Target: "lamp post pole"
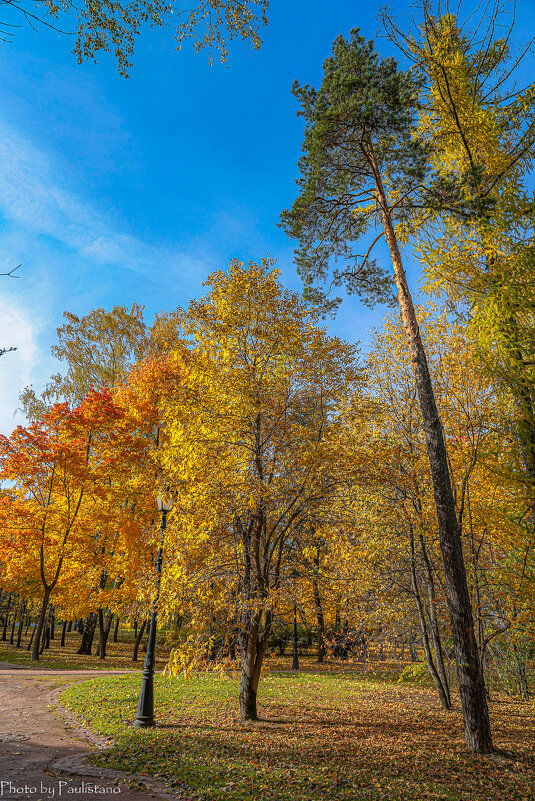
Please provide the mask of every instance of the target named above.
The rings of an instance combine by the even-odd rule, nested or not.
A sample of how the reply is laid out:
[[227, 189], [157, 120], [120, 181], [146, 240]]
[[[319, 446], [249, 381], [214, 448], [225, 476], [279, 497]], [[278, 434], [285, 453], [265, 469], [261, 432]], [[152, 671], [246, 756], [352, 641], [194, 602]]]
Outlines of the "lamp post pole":
[[293, 631], [293, 651], [292, 670], [299, 670], [298, 644], [297, 629], [297, 605], [295, 600], [294, 603]]
[[175, 497], [173, 496], [170, 501], [165, 502], [162, 498], [158, 497], [158, 509], [161, 514], [160, 538], [156, 566], [156, 592], [153, 602], [146, 654], [143, 668], [141, 688], [136, 716], [132, 726], [144, 728], [155, 726], [154, 713], [154, 672], [157, 623], [157, 611], [160, 591], [164, 533], [166, 528], [167, 514], [172, 509]]

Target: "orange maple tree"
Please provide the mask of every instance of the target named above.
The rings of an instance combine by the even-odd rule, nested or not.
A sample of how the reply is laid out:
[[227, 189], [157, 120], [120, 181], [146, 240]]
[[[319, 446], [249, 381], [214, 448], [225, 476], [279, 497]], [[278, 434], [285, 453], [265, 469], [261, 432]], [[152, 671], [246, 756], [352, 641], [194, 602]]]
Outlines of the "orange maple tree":
[[5, 525], [2, 534], [2, 547], [6, 565], [5, 581], [16, 585], [21, 574], [31, 577], [41, 591], [42, 601], [34, 638], [32, 659], [39, 659], [40, 640], [49, 603], [64, 575], [72, 574], [74, 564], [82, 565], [90, 559], [92, 538], [95, 534], [95, 512], [105, 510], [110, 492], [118, 475], [127, 475], [131, 467], [131, 459], [139, 445], [137, 435], [129, 433], [125, 424], [126, 412], [115, 403], [108, 389], [98, 391], [91, 390], [80, 405], [72, 409], [66, 404], [55, 404], [42, 420], [27, 427], [19, 426], [10, 437], [0, 438], [0, 478], [11, 483], [11, 487], [1, 500], [1, 510]]

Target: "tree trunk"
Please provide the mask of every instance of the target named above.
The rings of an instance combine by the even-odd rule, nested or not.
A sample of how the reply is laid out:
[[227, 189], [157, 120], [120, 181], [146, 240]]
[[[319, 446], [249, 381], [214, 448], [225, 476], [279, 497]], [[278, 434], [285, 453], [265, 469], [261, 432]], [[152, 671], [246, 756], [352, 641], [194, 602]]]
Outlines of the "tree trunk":
[[16, 612], [20, 612], [20, 608], [21, 608], [20, 604], [21, 602], [19, 600], [19, 605], [18, 609], [13, 611], [12, 625], [11, 629], [10, 638], [9, 644], [12, 645], [14, 644], [14, 635], [16, 624], [17, 616]]
[[119, 628], [120, 620], [119, 616], [117, 614], [114, 628], [113, 641], [113, 642], [117, 642], [118, 640], [118, 632]]
[[230, 661], [236, 662], [236, 639], [235, 637], [231, 635], [228, 646], [229, 657]]
[[447, 708], [451, 708], [451, 700], [448, 676], [445, 668], [443, 651], [436, 611], [436, 605], [435, 588], [433, 570], [422, 533], [420, 528], [419, 535], [420, 554], [423, 566], [426, 572], [428, 589], [428, 613], [435, 656], [436, 667], [447, 701]]
[[242, 670], [240, 677], [240, 689], [239, 694], [240, 714], [241, 720], [257, 720], [257, 691], [254, 687], [252, 678], [249, 676]]
[[412, 631], [408, 634], [408, 646], [411, 659], [412, 662], [415, 663], [419, 661], [417, 652], [415, 646], [414, 639], [414, 635]]
[[45, 649], [49, 648], [50, 642], [50, 621], [52, 606], [50, 603], [47, 614], [43, 628], [41, 645], [40, 650], [40, 655], [42, 655]]
[[442, 426], [436, 405], [428, 364], [391, 217], [391, 213], [371, 145], [368, 149], [369, 162], [373, 173], [383, 221], [384, 231], [392, 262], [402, 318], [407, 336], [422, 416], [438, 521], [440, 545], [443, 558], [447, 600], [457, 669], [466, 743], [470, 751], [480, 753], [492, 753], [493, 749], [485, 688], [475, 635], [461, 542]]
[[62, 631], [61, 636], [60, 647], [65, 647], [65, 638], [67, 630], [67, 621], [63, 621]]
[[526, 701], [530, 698], [528, 682], [527, 679], [525, 661], [515, 642], [513, 642], [512, 646], [516, 665], [517, 681], [520, 694]]
[[18, 650], [21, 646], [22, 633], [24, 624], [24, 617], [26, 609], [27, 603], [25, 600], [22, 605], [19, 624], [16, 646]]
[[11, 606], [12, 594], [9, 592], [6, 608], [4, 615], [3, 627], [2, 640], [4, 643], [7, 639], [7, 631], [9, 615], [10, 610]]
[[41, 654], [43, 653], [45, 649], [49, 649], [50, 645], [51, 633], [51, 629], [50, 624], [47, 624], [45, 628], [44, 633], [43, 642], [41, 648]]
[[83, 628], [82, 640], [79, 648], [76, 654], [85, 655], [91, 655], [92, 645], [97, 623], [97, 616], [93, 611], [88, 617]]
[[268, 612], [265, 615], [264, 628], [260, 635], [262, 612], [255, 615], [248, 614], [244, 616], [248, 619], [243, 621], [243, 626], [240, 634], [241, 654], [241, 666], [239, 700], [241, 720], [257, 720], [257, 693], [262, 665], [271, 629], [272, 621], [272, 614]]
[[39, 657], [41, 642], [41, 636], [42, 634], [47, 612], [50, 594], [50, 590], [46, 589], [43, 599], [40, 613], [33, 635], [32, 661], [39, 661]]
[[98, 655], [100, 659], [105, 659], [106, 655], [107, 642], [111, 626], [113, 615], [109, 610], [107, 614], [106, 623], [104, 624], [103, 610], [99, 608], [98, 613], [99, 634]]
[[413, 527], [410, 528], [410, 545], [411, 577], [414, 596], [416, 603], [420, 624], [423, 648], [427, 667], [433, 679], [442, 708], [447, 709], [451, 709], [451, 704], [449, 694], [444, 686], [440, 675], [436, 668], [433, 658], [430, 645], [424, 608], [417, 577]]
[[[132, 661], [137, 661], [138, 657], [138, 653], [141, 641], [146, 625], [147, 621], [143, 620], [139, 633], [136, 637], [134, 646], [133, 653]], [[137, 621], [136, 623], [136, 629], [137, 627]]]

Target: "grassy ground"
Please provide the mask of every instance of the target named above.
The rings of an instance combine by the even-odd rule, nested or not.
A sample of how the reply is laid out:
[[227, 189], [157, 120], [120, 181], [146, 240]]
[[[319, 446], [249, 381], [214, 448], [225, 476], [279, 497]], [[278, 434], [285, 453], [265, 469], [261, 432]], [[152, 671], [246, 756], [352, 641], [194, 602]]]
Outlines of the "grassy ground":
[[[0, 642], [0, 661], [27, 665], [33, 668], [60, 669], [142, 669], [145, 653], [140, 646], [137, 663], [132, 661], [133, 643], [133, 631], [121, 631], [119, 642], [114, 643], [111, 635], [108, 641], [106, 659], [102, 660], [94, 655], [98, 642], [98, 632], [95, 636], [91, 656], [79, 655], [76, 652], [80, 645], [81, 637], [76, 632], [67, 633], [65, 648], [60, 647], [61, 630], [56, 635], [55, 639], [50, 641], [50, 648], [44, 651], [38, 662], [31, 662], [31, 653], [26, 650], [27, 639], [23, 642], [22, 647], [18, 649], [7, 642]], [[169, 656], [169, 651], [160, 644], [157, 653], [156, 669], [163, 669]], [[144, 636], [143, 643], [147, 642]]]
[[511, 753], [511, 757], [476, 757], [465, 753], [458, 704], [452, 712], [441, 711], [432, 688], [398, 683], [392, 676], [399, 675], [402, 666], [382, 663], [363, 672], [346, 665], [343, 673], [335, 664], [316, 672], [313, 662], [305, 659], [303, 672], [293, 673], [272, 670], [262, 679], [259, 698], [260, 722], [242, 724], [237, 714], [237, 679], [203, 675], [186, 682], [183, 678], [156, 678], [158, 728], [151, 730], [132, 729], [139, 689], [139, 677], [123, 676], [92, 680], [63, 691], [63, 703], [89, 720], [90, 725], [113, 738], [113, 748], [97, 757], [101, 764], [157, 776], [176, 786], [193, 788], [186, 796], [221, 801], [354, 801], [417, 801], [424, 798], [445, 801], [498, 801], [535, 799], [535, 705], [496, 695], [490, 707], [496, 746]]

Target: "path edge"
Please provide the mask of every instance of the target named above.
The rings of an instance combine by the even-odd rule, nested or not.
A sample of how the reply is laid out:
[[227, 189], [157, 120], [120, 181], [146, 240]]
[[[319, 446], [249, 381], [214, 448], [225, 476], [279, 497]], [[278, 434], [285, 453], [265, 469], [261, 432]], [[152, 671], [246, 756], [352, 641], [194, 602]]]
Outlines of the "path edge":
[[73, 712], [64, 706], [60, 699], [62, 692], [80, 682], [73, 682], [56, 688], [48, 693], [46, 700], [48, 706], [60, 716], [73, 731], [73, 736], [86, 741], [94, 747], [82, 755], [62, 757], [51, 764], [50, 769], [67, 774], [96, 779], [106, 779], [117, 783], [124, 782], [135, 785], [135, 789], [141, 791], [146, 790], [162, 801], [183, 801], [186, 797], [192, 801], [197, 793], [192, 789], [187, 795], [178, 795], [160, 782], [144, 775], [100, 767], [89, 762], [90, 756], [96, 751], [104, 752], [112, 746], [113, 740], [92, 729], [82, 715]]

